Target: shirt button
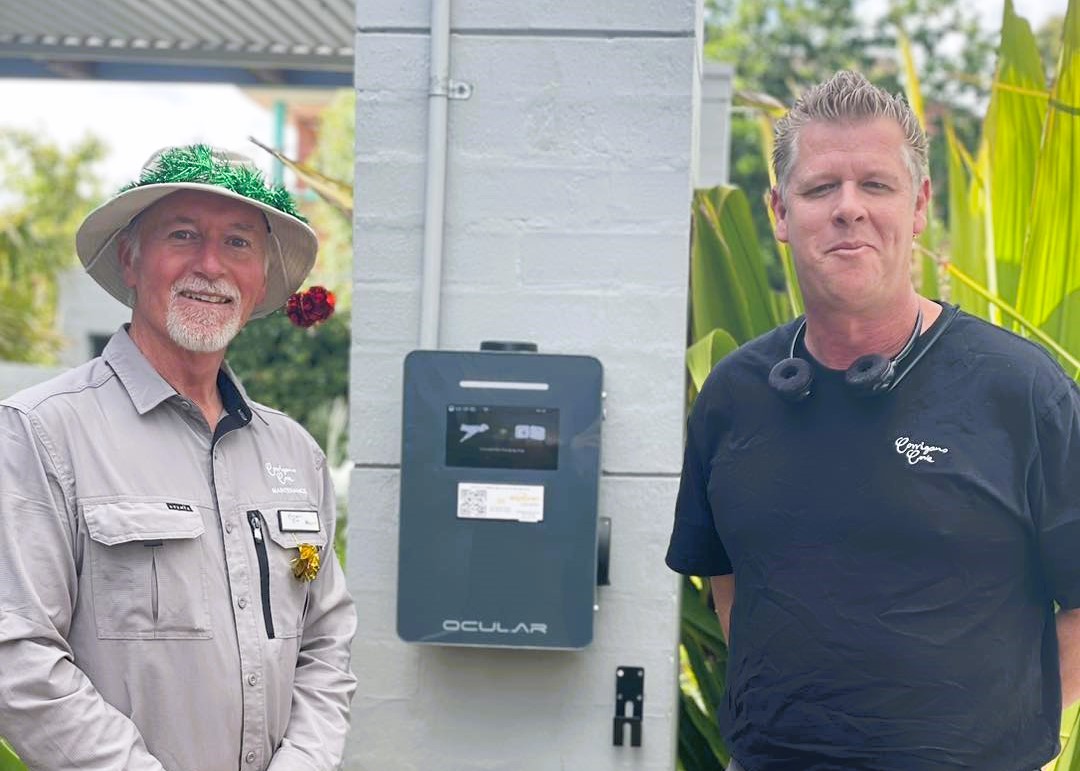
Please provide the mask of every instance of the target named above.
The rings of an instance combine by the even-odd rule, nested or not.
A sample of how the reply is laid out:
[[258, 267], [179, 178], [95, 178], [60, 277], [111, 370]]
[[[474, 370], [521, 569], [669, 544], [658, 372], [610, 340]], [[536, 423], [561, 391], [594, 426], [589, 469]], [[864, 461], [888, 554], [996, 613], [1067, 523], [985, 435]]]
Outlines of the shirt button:
[[226, 533], [231, 533], [233, 529], [233, 526], [231, 522], [227, 522], [224, 527]]
[[239, 608], [243, 609], [246, 608], [247, 603], [247, 599], [242, 597], [238, 599], [238, 603]]
[[248, 676], [248, 683], [254, 687], [258, 682], [258, 675], [253, 673]]
[[256, 757], [256, 753], [253, 751], [251, 751], [246, 754], [245, 758], [246, 762], [250, 764], [255, 762]]

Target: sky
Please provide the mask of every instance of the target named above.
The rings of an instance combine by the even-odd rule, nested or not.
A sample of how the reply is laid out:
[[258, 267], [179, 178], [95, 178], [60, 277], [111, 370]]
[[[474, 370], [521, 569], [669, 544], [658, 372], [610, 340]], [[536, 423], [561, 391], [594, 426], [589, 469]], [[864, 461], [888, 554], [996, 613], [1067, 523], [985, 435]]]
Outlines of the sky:
[[135, 179], [144, 162], [159, 148], [201, 141], [247, 154], [266, 172], [271, 166], [268, 155], [247, 140], [250, 135], [268, 145], [273, 145], [274, 127], [272, 112], [262, 107], [232, 85], [162, 84], [45, 80], [0, 80], [0, 103], [5, 106], [0, 126], [28, 129], [67, 148], [90, 133], [105, 141], [109, 155], [99, 168], [107, 190]]
[[[251, 135], [268, 145], [273, 143], [273, 115], [233, 86], [219, 85], [125, 83], [0, 79], [0, 104], [4, 105], [0, 125], [28, 129], [68, 147], [90, 132], [105, 141], [109, 149], [108, 156], [99, 168], [106, 189], [120, 186], [135, 178], [144, 161], [161, 147], [201, 141], [248, 154], [267, 172], [270, 168], [269, 156], [246, 140]], [[1063, 14], [1068, 0], [1014, 0], [1014, 8], [1036, 28], [1050, 15]], [[999, 28], [1004, 0], [973, 0], [982, 12], [987, 28]], [[870, 14], [886, 0], [861, 0]], [[292, 133], [286, 135], [286, 151], [291, 150]]]
[[[1036, 30], [1049, 17], [1053, 15], [1064, 15], [1067, 4], [1066, 0], [1013, 0], [1014, 9], [1017, 14], [1027, 19]], [[994, 28], [1000, 25], [1004, 5], [1003, 0], [976, 0], [979, 7], [983, 9], [986, 18], [990, 19]]]
[[[1064, 15], [1068, 0], [1013, 0], [1014, 11], [1020, 16], [1027, 19], [1032, 25], [1033, 29], [1037, 29], [1048, 17], [1055, 15]], [[1000, 28], [1004, 4], [1004, 0], [973, 0], [974, 7], [980, 14], [986, 27], [991, 30]], [[886, 0], [861, 0], [863, 6], [873, 13], [879, 9], [883, 9], [887, 4]]]

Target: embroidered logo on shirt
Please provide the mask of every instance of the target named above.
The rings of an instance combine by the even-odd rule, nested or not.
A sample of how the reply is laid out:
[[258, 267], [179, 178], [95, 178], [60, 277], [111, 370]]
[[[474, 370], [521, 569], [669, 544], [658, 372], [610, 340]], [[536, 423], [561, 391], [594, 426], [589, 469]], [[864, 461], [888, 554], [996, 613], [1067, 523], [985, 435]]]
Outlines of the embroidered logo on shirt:
[[180, 503], [166, 502], [165, 504], [169, 510], [175, 511], [179, 511], [192, 512], [193, 510], [189, 505]]
[[909, 465], [915, 465], [921, 462], [935, 463], [934, 453], [944, 454], [949, 452], [949, 448], [937, 446], [914, 440], [906, 436], [901, 436], [896, 439], [894, 444], [898, 453], [905, 457]]
[[297, 469], [272, 464], [268, 461], [265, 465], [266, 474], [275, 479], [281, 484], [290, 484], [294, 479], [294, 475]]
[[275, 494], [307, 495], [307, 488], [288, 486], [293, 483], [298, 469], [274, 464], [267, 462], [264, 466], [266, 472], [271, 479], [275, 480], [282, 486], [278, 487], [272, 487], [271, 491]]

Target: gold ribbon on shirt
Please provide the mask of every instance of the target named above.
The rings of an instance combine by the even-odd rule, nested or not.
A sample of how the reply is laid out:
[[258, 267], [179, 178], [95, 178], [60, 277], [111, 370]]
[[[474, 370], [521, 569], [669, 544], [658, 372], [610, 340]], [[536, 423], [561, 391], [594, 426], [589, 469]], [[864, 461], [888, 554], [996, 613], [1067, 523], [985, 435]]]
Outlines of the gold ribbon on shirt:
[[306, 543], [298, 545], [299, 555], [291, 561], [292, 571], [295, 578], [304, 582], [311, 582], [317, 575], [321, 566], [321, 561], [318, 547]]

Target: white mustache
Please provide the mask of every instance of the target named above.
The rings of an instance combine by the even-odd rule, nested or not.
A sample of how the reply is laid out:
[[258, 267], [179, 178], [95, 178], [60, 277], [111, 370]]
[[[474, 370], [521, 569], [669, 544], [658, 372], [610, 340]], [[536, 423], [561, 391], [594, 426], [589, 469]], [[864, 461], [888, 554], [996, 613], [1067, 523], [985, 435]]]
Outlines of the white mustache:
[[239, 290], [230, 282], [224, 279], [210, 281], [194, 276], [178, 280], [171, 288], [171, 293], [174, 297], [183, 292], [190, 292], [204, 294], [216, 294], [226, 297], [235, 302], [239, 300]]

